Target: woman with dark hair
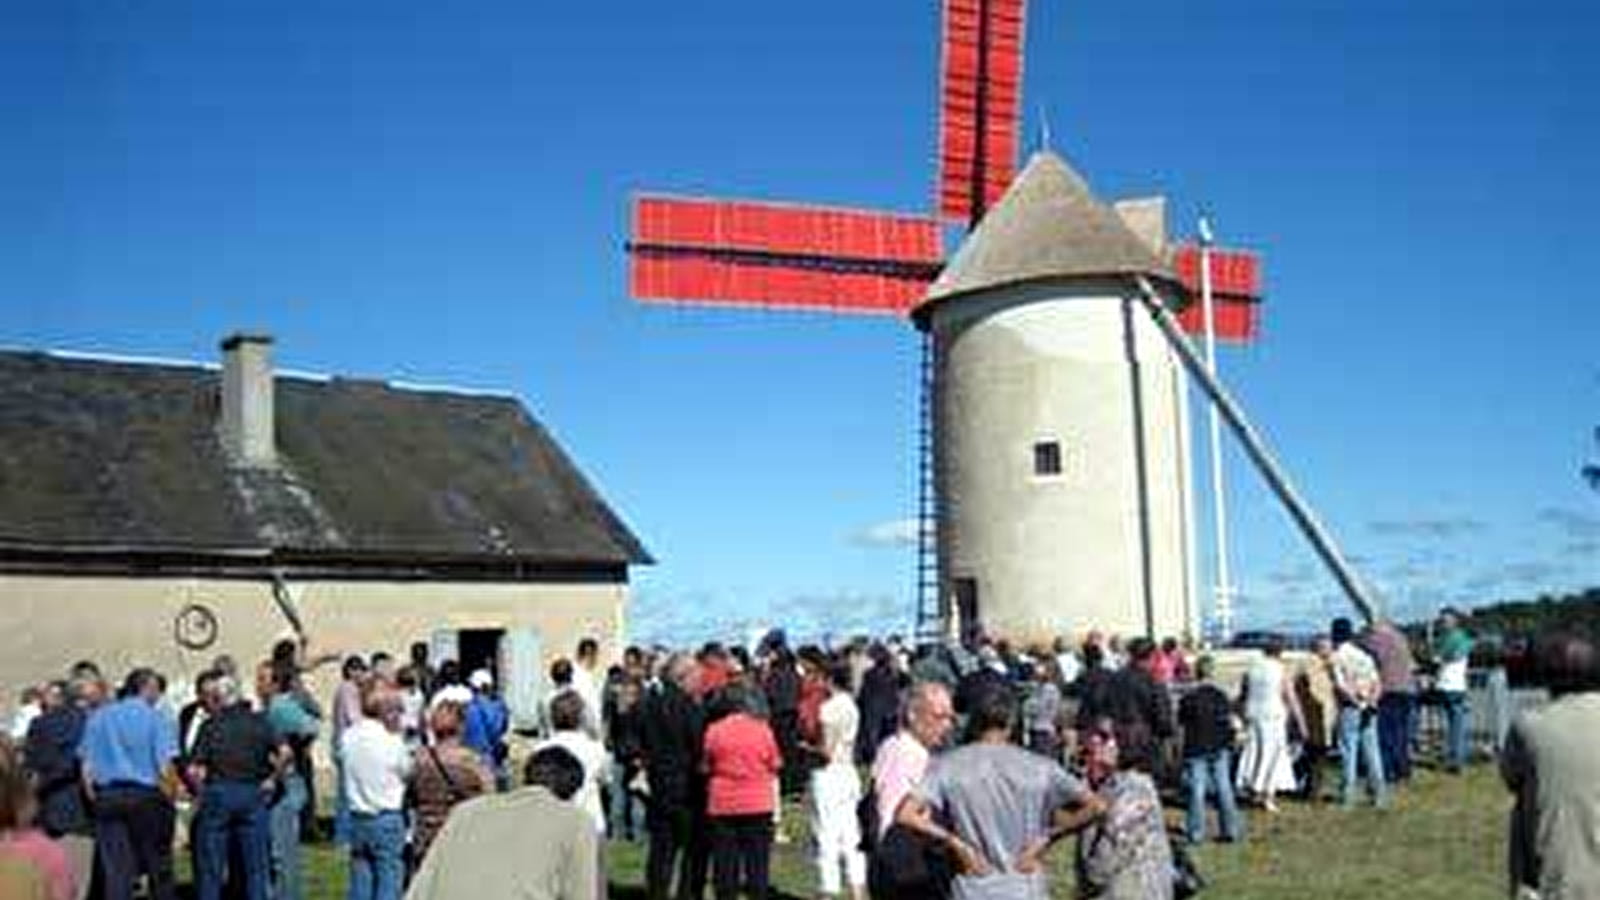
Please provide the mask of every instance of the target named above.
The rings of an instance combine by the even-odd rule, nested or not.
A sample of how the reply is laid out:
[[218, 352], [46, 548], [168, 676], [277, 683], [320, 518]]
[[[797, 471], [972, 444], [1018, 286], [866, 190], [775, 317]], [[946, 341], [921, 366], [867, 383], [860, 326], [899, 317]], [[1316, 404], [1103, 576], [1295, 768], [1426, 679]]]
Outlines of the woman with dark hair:
[[765, 900], [768, 891], [769, 859], [774, 833], [773, 815], [777, 797], [776, 780], [783, 762], [769, 724], [749, 712], [745, 685], [734, 681], [723, 688], [721, 702], [729, 712], [706, 729], [702, 766], [709, 780], [708, 808], [715, 900], [733, 900], [742, 890], [746, 897]]
[[[820, 708], [829, 695], [827, 672], [828, 666], [827, 656], [816, 645], [804, 645], [792, 657], [789, 667], [794, 673], [795, 710], [793, 721], [779, 723], [778, 737], [780, 741], [792, 740], [792, 744], [781, 744], [784, 755], [783, 785], [785, 794], [797, 793], [803, 790], [816, 759], [804, 747], [818, 743], [820, 739]], [[789, 728], [793, 729], [792, 736], [784, 732]]]
[[1092, 820], [1080, 835], [1076, 864], [1080, 897], [1104, 900], [1170, 900], [1173, 896], [1173, 857], [1166, 831], [1159, 794], [1148, 772], [1151, 762], [1138, 748], [1147, 744], [1136, 741], [1125, 752], [1112, 720], [1100, 717], [1085, 730], [1082, 742], [1085, 777], [1107, 807], [1103, 817]]
[[462, 744], [460, 740], [465, 714], [461, 704], [445, 700], [434, 705], [428, 714], [428, 727], [434, 743], [417, 747], [413, 752], [412, 796], [415, 814], [412, 841], [413, 864], [419, 865], [453, 807], [460, 803], [493, 790], [494, 778], [477, 753]]
[[9, 739], [0, 735], [0, 897], [28, 896], [25, 890], [43, 886], [45, 900], [69, 900], [76, 895], [76, 886], [66, 852], [44, 833], [34, 827], [33, 817], [37, 809], [31, 783], [21, 764], [20, 755]]

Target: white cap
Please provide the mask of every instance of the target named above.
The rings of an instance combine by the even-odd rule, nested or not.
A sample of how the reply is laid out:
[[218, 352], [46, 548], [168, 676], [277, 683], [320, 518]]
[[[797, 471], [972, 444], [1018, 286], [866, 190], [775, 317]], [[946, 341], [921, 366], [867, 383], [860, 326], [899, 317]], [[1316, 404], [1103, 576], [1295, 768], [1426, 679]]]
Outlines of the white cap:
[[488, 670], [480, 668], [473, 671], [470, 675], [468, 681], [469, 685], [476, 689], [486, 689], [492, 687], [494, 683], [494, 679]]
[[468, 688], [458, 684], [444, 687], [435, 693], [430, 703], [430, 709], [444, 702], [453, 702], [464, 706], [472, 702], [473, 696]]

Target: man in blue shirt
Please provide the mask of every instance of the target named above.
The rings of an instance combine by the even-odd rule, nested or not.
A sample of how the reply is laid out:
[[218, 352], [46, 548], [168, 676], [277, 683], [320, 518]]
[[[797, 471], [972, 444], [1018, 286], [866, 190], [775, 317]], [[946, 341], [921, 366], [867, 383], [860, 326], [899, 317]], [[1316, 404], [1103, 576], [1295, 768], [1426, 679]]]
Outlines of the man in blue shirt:
[[474, 691], [474, 696], [465, 713], [462, 743], [477, 752], [483, 759], [486, 766], [496, 773], [497, 789], [504, 791], [510, 786], [504, 764], [506, 754], [504, 740], [509, 724], [509, 712], [503, 699], [495, 693], [493, 676], [485, 669], [477, 669], [470, 675], [469, 682]]
[[172, 764], [178, 753], [176, 724], [155, 708], [165, 690], [161, 676], [149, 668], [138, 668], [130, 673], [116, 702], [101, 707], [88, 718], [79, 752], [96, 824], [96, 850], [104, 877], [106, 900], [130, 900], [139, 875], [148, 876], [151, 900], [173, 900], [172, 846], [175, 810], [163, 787], [172, 778]]

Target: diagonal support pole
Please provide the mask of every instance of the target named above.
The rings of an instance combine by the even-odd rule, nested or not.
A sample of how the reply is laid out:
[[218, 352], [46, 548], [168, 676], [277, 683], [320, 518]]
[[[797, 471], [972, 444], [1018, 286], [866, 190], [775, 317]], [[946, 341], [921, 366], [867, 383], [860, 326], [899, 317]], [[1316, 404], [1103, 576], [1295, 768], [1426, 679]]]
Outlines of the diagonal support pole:
[[1185, 367], [1221, 413], [1250, 458], [1322, 561], [1365, 621], [1370, 623], [1375, 619], [1374, 607], [1357, 576], [1334, 541], [1309, 507], [1300, 497], [1260, 437], [1226, 389], [1206, 368], [1204, 361], [1182, 330], [1176, 319], [1155, 291], [1147, 276], [1137, 275], [1138, 298], [1178, 354]]

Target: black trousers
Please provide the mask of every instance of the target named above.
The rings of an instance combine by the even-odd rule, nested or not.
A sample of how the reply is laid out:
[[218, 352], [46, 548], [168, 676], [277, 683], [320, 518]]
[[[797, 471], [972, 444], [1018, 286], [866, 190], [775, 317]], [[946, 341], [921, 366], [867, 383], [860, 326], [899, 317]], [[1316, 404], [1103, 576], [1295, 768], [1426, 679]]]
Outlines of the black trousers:
[[952, 873], [949, 859], [940, 846], [901, 825], [893, 825], [885, 833], [869, 858], [868, 881], [869, 895], [876, 900], [942, 900], [950, 895]]
[[[652, 799], [647, 811], [649, 838], [646, 865], [646, 887], [649, 900], [702, 900], [706, 883], [708, 858], [707, 825], [703, 816], [695, 813], [696, 804], [692, 801], [680, 803]], [[675, 871], [677, 875], [675, 895], [673, 889]]]
[[773, 819], [770, 814], [711, 817], [710, 823], [714, 892], [715, 900], [735, 900], [742, 893], [750, 900], [766, 900], [768, 894], [770, 853], [774, 835]]
[[1301, 755], [1295, 762], [1294, 766], [1298, 780], [1303, 786], [1306, 799], [1315, 802], [1321, 799], [1324, 782], [1324, 769], [1329, 756], [1329, 748], [1308, 743], [1303, 746]]
[[96, 787], [93, 808], [96, 830], [96, 861], [103, 874], [104, 900], [131, 900], [136, 880], [141, 875], [148, 876], [150, 900], [175, 900], [172, 852], [175, 822], [175, 807], [159, 789], [133, 784]]

